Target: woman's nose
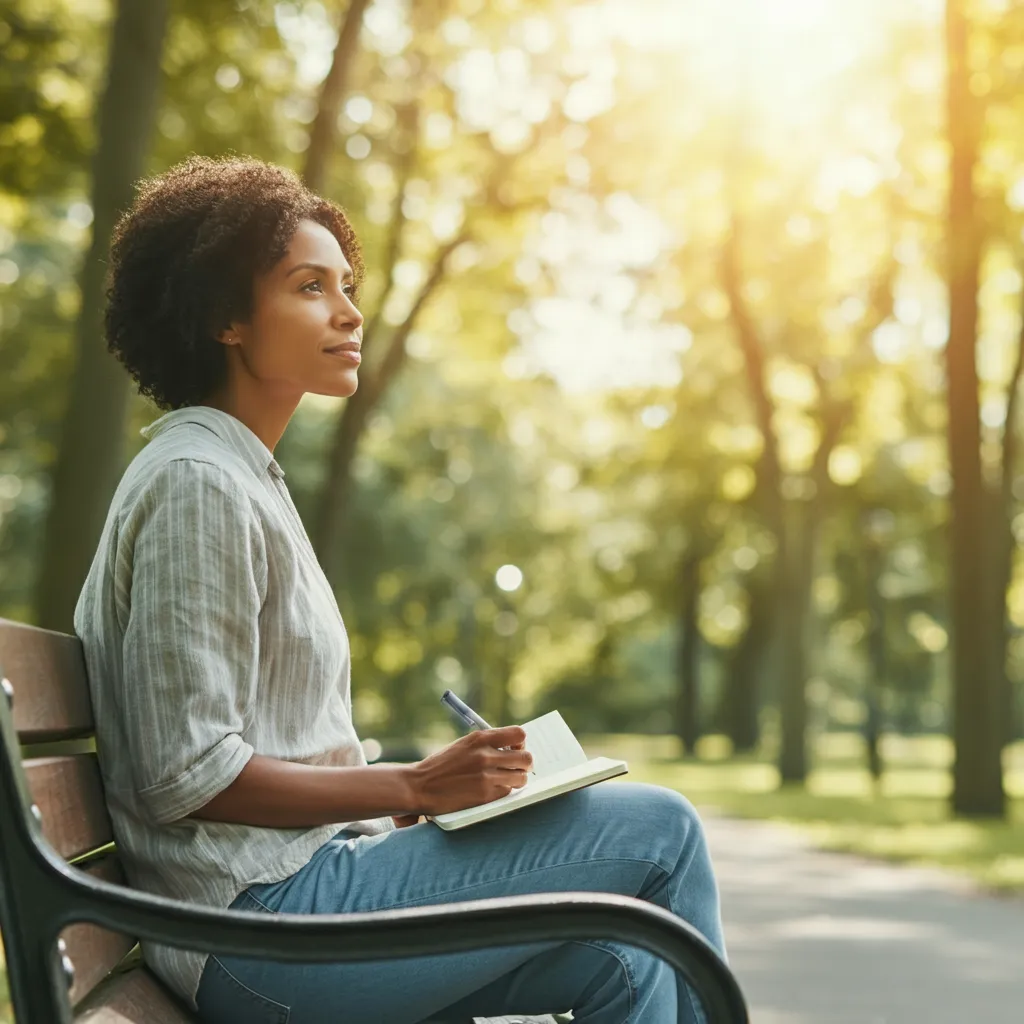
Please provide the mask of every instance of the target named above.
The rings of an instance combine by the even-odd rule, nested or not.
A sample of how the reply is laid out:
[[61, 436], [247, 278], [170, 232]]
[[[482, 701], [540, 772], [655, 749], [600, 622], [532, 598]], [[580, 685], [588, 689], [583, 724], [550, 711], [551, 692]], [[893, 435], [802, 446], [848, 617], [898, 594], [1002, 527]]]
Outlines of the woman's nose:
[[334, 315], [334, 321], [336, 326], [353, 326], [357, 328], [363, 324], [364, 317], [349, 297], [343, 296]]

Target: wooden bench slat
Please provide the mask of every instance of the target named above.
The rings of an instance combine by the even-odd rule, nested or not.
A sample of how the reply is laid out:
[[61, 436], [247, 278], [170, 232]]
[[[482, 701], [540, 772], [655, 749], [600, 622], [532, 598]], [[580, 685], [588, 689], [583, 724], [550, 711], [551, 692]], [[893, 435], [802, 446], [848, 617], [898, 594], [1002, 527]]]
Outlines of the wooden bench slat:
[[14, 688], [13, 718], [20, 741], [24, 744], [71, 738], [92, 733], [94, 725], [82, 645], [76, 637], [0, 618], [0, 670]]
[[63, 930], [62, 935], [67, 947], [67, 953], [75, 969], [73, 985], [70, 994], [72, 1004], [77, 1003], [96, 987], [124, 958], [136, 945], [135, 940], [129, 936], [106, 930], [90, 923], [77, 923]]
[[[118, 965], [137, 943], [134, 937], [110, 931], [90, 923], [81, 922], [70, 925], [61, 934], [75, 970], [74, 982], [70, 995], [73, 1004], [85, 997], [98, 983]], [[109, 855], [81, 868], [95, 878], [115, 884], [125, 885], [126, 881], [119, 858], [115, 855]]]
[[114, 976], [98, 988], [81, 1006], [75, 1016], [75, 1024], [195, 1024], [197, 1018], [181, 1007], [147, 969], [139, 966], [126, 973]]
[[112, 825], [106, 808], [99, 765], [95, 754], [80, 754], [71, 756], [37, 758], [25, 760], [23, 764], [31, 794], [42, 815], [42, 829], [46, 838], [64, 858], [70, 859], [92, 851], [113, 841]]

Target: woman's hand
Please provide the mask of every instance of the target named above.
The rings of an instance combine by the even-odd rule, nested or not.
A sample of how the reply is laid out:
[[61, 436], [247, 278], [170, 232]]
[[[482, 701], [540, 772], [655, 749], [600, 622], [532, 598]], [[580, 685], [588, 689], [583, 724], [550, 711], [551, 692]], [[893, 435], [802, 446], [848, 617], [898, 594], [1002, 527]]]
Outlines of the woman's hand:
[[411, 767], [417, 802], [423, 813], [433, 815], [459, 810], [496, 800], [525, 785], [533, 763], [532, 755], [524, 749], [526, 732], [518, 725], [495, 729], [474, 731]]

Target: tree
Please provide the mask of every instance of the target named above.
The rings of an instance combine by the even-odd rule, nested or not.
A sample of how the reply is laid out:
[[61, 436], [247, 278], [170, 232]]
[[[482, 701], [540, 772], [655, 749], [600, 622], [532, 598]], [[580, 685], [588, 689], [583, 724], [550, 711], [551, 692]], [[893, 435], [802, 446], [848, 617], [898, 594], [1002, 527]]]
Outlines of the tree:
[[[777, 541], [772, 584], [778, 645], [781, 724], [782, 728], [779, 768], [783, 782], [804, 782], [807, 772], [806, 731], [807, 727], [806, 680], [807, 672], [808, 626], [818, 538], [832, 488], [828, 470], [831, 455], [850, 420], [854, 405], [849, 398], [836, 398], [829, 374], [837, 375], [826, 360], [809, 359], [806, 365], [817, 395], [818, 437], [809, 469], [804, 475], [784, 475], [779, 448], [777, 411], [769, 391], [766, 367], [768, 351], [764, 336], [750, 310], [739, 260], [740, 231], [735, 214], [722, 253], [721, 278], [737, 340], [742, 352], [757, 424], [763, 439], [763, 450], [757, 464], [757, 509]], [[859, 340], [847, 372], [863, 361], [870, 335], [889, 317], [892, 309], [893, 260], [887, 258], [870, 290], [870, 298], [856, 332]], [[786, 320], [798, 323], [798, 311], [788, 309]], [[794, 338], [786, 338], [789, 355], [795, 350]]]
[[950, 150], [950, 176], [947, 216], [947, 278], [949, 302], [949, 336], [945, 351], [948, 415], [948, 444], [952, 487], [950, 495], [950, 617], [952, 628], [955, 757], [952, 807], [958, 814], [1002, 816], [1006, 813], [1001, 764], [1002, 741], [992, 624], [1002, 617], [994, 606], [991, 576], [992, 559], [980, 451], [979, 382], [976, 361], [979, 282], [983, 235], [974, 182], [979, 153], [982, 114], [977, 100], [971, 94], [968, 55], [970, 27], [963, 0], [947, 0], [945, 30], [947, 65], [947, 122]]
[[700, 656], [701, 638], [699, 620], [699, 607], [701, 591], [701, 573], [703, 554], [698, 545], [693, 543], [681, 560], [679, 570], [680, 609], [677, 660], [677, 686], [675, 716], [675, 730], [681, 741], [684, 752], [692, 755], [702, 731], [700, 699]]
[[122, 463], [124, 434], [129, 391], [127, 378], [102, 344], [105, 255], [115, 220], [130, 201], [132, 184], [142, 173], [155, 116], [161, 77], [161, 54], [168, 18], [168, 0], [119, 0], [111, 36], [107, 79], [98, 113], [98, 140], [92, 168], [92, 237], [80, 274], [81, 306], [75, 332], [77, 359], [56, 463], [53, 472], [42, 565], [37, 588], [36, 621], [46, 627], [71, 631], [75, 604], [95, 548]]

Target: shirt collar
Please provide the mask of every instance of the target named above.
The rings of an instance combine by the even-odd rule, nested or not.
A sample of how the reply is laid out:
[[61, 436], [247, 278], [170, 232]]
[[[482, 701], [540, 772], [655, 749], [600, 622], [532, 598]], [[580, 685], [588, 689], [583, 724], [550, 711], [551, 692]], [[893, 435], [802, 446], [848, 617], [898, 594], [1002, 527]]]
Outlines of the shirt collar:
[[280, 478], [285, 475], [271, 452], [251, 429], [235, 417], [221, 410], [206, 406], [190, 406], [168, 412], [141, 430], [141, 435], [149, 441], [179, 424], [192, 423], [208, 429], [245, 460], [258, 476], [267, 471]]

